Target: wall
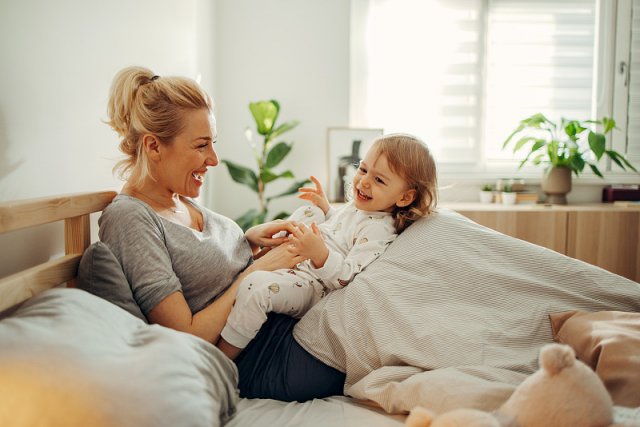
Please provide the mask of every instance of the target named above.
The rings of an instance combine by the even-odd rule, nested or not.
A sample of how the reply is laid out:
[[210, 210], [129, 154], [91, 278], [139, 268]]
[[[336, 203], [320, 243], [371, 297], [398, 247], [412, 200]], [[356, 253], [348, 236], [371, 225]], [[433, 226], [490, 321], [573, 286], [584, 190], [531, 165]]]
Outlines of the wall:
[[[0, 201], [39, 197], [55, 194], [120, 188], [121, 182], [112, 176], [111, 169], [119, 155], [117, 135], [104, 123], [109, 87], [114, 74], [125, 65], [145, 65], [161, 75], [178, 74], [194, 77], [201, 75], [203, 85], [210, 90], [213, 86], [213, 56], [206, 53], [213, 48], [213, 34], [211, 30], [214, 8], [209, 0], [112, 0], [108, 1], [90, 0], [3, 0], [0, 4], [0, 49], [3, 64], [0, 68]], [[0, 236], [0, 277], [33, 263], [45, 260], [59, 248], [33, 244], [60, 230], [53, 226], [45, 226], [36, 233], [15, 232]]]
[[[250, 166], [255, 165], [249, 144], [243, 136], [246, 126], [256, 129], [248, 107], [249, 102], [265, 99], [277, 99], [281, 105], [281, 117], [278, 122], [296, 119], [302, 122], [297, 128], [283, 136], [284, 141], [295, 141], [295, 147], [283, 163], [283, 167], [290, 168], [299, 179], [314, 173], [323, 183], [327, 175], [325, 160], [326, 128], [330, 126], [346, 126], [348, 122], [349, 68], [349, 1], [341, 0], [272, 0], [267, 2], [251, 0], [219, 0], [216, 6], [215, 34], [216, 70], [214, 96], [218, 126], [218, 141], [216, 148], [220, 157]], [[221, 164], [210, 172], [207, 186], [206, 203], [221, 213], [236, 218], [250, 207], [258, 207], [255, 193], [230, 179], [225, 166]], [[275, 214], [281, 210], [291, 210], [301, 204], [294, 196], [274, 201], [271, 211]], [[272, 194], [288, 186], [290, 181], [281, 180], [269, 185], [268, 192]]]

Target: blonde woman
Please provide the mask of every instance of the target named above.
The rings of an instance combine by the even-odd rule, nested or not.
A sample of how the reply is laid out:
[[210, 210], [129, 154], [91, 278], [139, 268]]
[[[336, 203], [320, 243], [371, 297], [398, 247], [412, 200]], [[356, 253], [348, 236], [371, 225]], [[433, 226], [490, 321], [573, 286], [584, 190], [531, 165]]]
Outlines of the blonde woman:
[[303, 259], [282, 248], [276, 248], [253, 262], [259, 248], [274, 247], [283, 242], [285, 238], [271, 239], [272, 235], [281, 231], [293, 232], [292, 222], [270, 222], [244, 232], [231, 220], [199, 205], [195, 200], [204, 184], [206, 171], [219, 163], [215, 148], [216, 128], [211, 99], [193, 80], [181, 77], [161, 77], [143, 67], [128, 67], [114, 77], [108, 106], [109, 124], [121, 137], [120, 149], [126, 157], [114, 167], [126, 181], [121, 192], [104, 211], [99, 220], [99, 236], [119, 261], [131, 287], [136, 302], [150, 322], [193, 334], [216, 344], [233, 304], [238, 285], [245, 276], [255, 270], [269, 270], [292, 267]]

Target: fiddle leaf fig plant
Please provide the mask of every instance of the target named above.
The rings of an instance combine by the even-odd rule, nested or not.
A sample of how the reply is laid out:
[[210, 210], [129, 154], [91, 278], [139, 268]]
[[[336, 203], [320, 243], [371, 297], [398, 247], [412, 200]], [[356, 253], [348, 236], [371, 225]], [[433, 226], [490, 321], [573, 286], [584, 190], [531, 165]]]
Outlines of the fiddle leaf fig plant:
[[[578, 177], [587, 165], [599, 177], [604, 178], [598, 167], [597, 162], [605, 155], [624, 170], [631, 169], [637, 173], [636, 168], [621, 154], [614, 150], [607, 150], [606, 145], [606, 135], [614, 129], [616, 124], [612, 118], [604, 117], [600, 120], [568, 120], [562, 117], [559, 123], [554, 122], [539, 113], [520, 121], [518, 126], [509, 136], [503, 144], [503, 149], [512, 144], [514, 153], [525, 148], [529, 150], [526, 156], [519, 164], [520, 169], [528, 162], [537, 165], [544, 164], [550, 167], [565, 167], [571, 170]], [[602, 132], [593, 131], [590, 125], [598, 125], [603, 127]]]
[[[266, 190], [267, 184], [281, 178], [294, 179], [294, 174], [289, 170], [279, 172], [275, 170], [291, 151], [293, 147], [293, 142], [275, 141], [278, 137], [294, 128], [300, 123], [296, 120], [289, 121], [276, 127], [276, 123], [280, 109], [279, 103], [275, 100], [251, 102], [249, 108], [255, 121], [257, 133], [263, 137], [262, 143], [258, 145], [253, 141], [253, 132], [248, 128], [245, 134], [252, 147], [255, 161], [255, 168], [247, 167], [228, 160], [221, 160], [226, 165], [232, 179], [236, 182], [245, 185], [257, 194], [259, 208], [250, 210], [235, 220], [244, 231], [253, 226], [262, 223], [267, 219], [270, 202], [275, 199], [297, 193], [298, 188], [311, 181], [307, 179], [293, 182], [287, 189], [274, 195], [267, 196]], [[288, 212], [281, 212], [271, 219], [280, 219], [288, 216]]]

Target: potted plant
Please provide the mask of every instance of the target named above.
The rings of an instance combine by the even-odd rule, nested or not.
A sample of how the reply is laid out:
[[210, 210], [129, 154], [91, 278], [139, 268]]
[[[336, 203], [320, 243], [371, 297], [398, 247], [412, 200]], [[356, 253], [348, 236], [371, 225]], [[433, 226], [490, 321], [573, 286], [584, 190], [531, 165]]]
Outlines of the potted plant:
[[481, 203], [492, 203], [493, 201], [494, 194], [491, 185], [487, 184], [485, 184], [482, 188], [480, 192], [480, 199]]
[[[299, 188], [309, 182], [309, 180], [296, 181], [285, 190], [275, 195], [267, 196], [266, 189], [268, 184], [280, 178], [293, 179], [294, 175], [291, 171], [277, 172], [274, 168], [280, 164], [293, 148], [293, 142], [276, 142], [276, 138], [296, 127], [300, 123], [294, 120], [282, 124], [276, 127], [276, 121], [278, 117], [280, 106], [276, 100], [250, 102], [249, 107], [255, 121], [258, 134], [264, 137], [261, 145], [256, 145], [253, 141], [253, 134], [249, 128], [245, 134], [252, 147], [256, 164], [255, 170], [235, 163], [228, 160], [221, 160], [227, 166], [230, 176], [234, 181], [247, 186], [257, 194], [260, 209], [251, 209], [235, 220], [245, 232], [251, 226], [262, 223], [266, 220], [270, 201], [274, 199], [297, 193]], [[271, 219], [278, 219], [287, 217], [289, 213], [281, 212]]]
[[[528, 162], [537, 165], [543, 164], [546, 166], [542, 182], [542, 189], [547, 195], [547, 203], [566, 204], [566, 195], [571, 189], [571, 179], [572, 173], [579, 176], [587, 165], [599, 177], [603, 177], [596, 163], [605, 155], [621, 168], [625, 170], [629, 169], [638, 172], [621, 153], [606, 148], [606, 135], [615, 128], [615, 120], [604, 116], [601, 120], [568, 120], [562, 117], [559, 124], [548, 119], [543, 114], [538, 113], [521, 121], [517, 128], [512, 132], [503, 144], [503, 149], [513, 142], [513, 153], [525, 148], [529, 150], [525, 158], [519, 163], [519, 169]], [[603, 126], [603, 132], [596, 132], [590, 128], [595, 125]]]
[[513, 190], [511, 184], [506, 184], [503, 188], [501, 195], [501, 200], [503, 204], [508, 205], [512, 205], [516, 203], [517, 195]]

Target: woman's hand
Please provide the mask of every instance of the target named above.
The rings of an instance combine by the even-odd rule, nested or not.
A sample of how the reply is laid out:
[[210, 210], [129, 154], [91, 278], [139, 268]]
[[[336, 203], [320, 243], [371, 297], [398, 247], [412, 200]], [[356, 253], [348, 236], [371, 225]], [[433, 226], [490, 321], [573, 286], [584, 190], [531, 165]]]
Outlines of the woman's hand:
[[311, 181], [315, 184], [315, 188], [307, 187], [302, 187], [297, 190], [301, 193], [298, 197], [301, 199], [309, 201], [320, 208], [324, 212], [325, 216], [328, 213], [330, 206], [329, 202], [318, 179], [314, 176], [310, 176]]
[[[245, 232], [245, 237], [250, 243], [255, 254], [259, 248], [277, 246], [287, 241], [287, 234], [296, 230], [296, 222], [292, 221], [275, 220], [252, 227]], [[273, 238], [274, 235], [284, 231], [279, 237]]]
[[323, 267], [329, 254], [329, 251], [325, 243], [316, 223], [313, 222], [310, 229], [301, 223], [296, 230], [289, 238], [289, 244], [288, 246], [290, 253], [299, 255], [304, 259], [310, 259], [315, 267], [319, 268]]
[[305, 260], [305, 258], [294, 252], [285, 244], [261, 251], [259, 256], [245, 271], [249, 272], [258, 270], [271, 271], [278, 269], [290, 269], [294, 267], [299, 263]]

